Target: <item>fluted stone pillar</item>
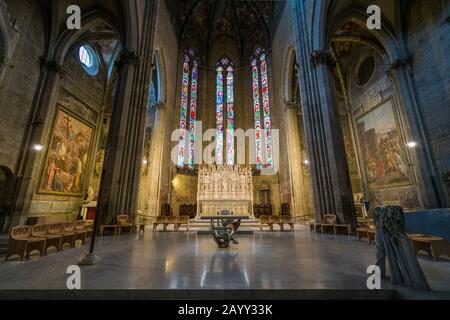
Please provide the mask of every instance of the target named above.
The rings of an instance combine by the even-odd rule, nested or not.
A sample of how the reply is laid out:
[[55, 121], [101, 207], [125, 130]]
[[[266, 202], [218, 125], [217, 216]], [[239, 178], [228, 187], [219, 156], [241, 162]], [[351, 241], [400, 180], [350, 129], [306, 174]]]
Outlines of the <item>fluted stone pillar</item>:
[[308, 148], [315, 215], [317, 221], [321, 220], [323, 214], [335, 213], [339, 223], [351, 223], [355, 228], [356, 224], [356, 218], [343, 137], [336, 105], [335, 95], [332, 89], [332, 82], [331, 69], [334, 63], [330, 54], [321, 48], [313, 48], [315, 42], [310, 39], [310, 35], [317, 35], [308, 23], [309, 19], [302, 0], [291, 1], [293, 16], [297, 59], [299, 66], [299, 78], [301, 103], [303, 110], [306, 137]]
[[123, 50], [116, 64], [119, 74], [116, 97], [114, 103], [107, 149], [106, 150], [98, 208], [98, 213], [101, 217], [102, 223], [110, 223], [114, 221], [116, 216], [120, 214], [126, 214], [133, 217], [136, 213], [139, 197], [139, 188], [141, 173], [148, 96], [151, 78], [157, 10], [159, 1], [146, 1], [142, 27], [139, 33], [139, 47], [134, 51]]

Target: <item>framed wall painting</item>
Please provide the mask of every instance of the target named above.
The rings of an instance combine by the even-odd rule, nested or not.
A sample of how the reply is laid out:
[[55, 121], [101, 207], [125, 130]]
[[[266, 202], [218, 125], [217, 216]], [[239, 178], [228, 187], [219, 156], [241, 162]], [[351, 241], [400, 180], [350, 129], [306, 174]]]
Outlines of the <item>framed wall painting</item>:
[[47, 152], [39, 186], [39, 193], [74, 196], [81, 196], [83, 192], [87, 176], [86, 171], [93, 140], [94, 127], [90, 125], [86, 122], [78, 118], [61, 108], [58, 108], [51, 134], [50, 142], [47, 148]]
[[405, 145], [400, 128], [398, 124], [392, 99], [388, 99], [366, 113], [357, 119], [357, 131], [360, 148], [368, 184], [370, 190], [390, 188], [408, 185], [412, 184], [410, 167], [406, 152]]

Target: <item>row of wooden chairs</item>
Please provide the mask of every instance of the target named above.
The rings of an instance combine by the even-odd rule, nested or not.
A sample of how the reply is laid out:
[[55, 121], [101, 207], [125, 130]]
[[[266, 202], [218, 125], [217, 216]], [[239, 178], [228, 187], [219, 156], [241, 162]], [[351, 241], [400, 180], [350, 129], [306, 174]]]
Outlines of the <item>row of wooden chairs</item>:
[[173, 230], [175, 231], [179, 231], [181, 226], [185, 225], [188, 232], [189, 230], [189, 223], [190, 217], [188, 216], [158, 216], [154, 222], [153, 223], [153, 231], [157, 231], [157, 227], [158, 225], [162, 225], [163, 227], [163, 231], [167, 231], [167, 227], [170, 225], [173, 225]]
[[349, 236], [353, 233], [352, 232], [351, 224], [341, 224], [337, 223], [337, 216], [334, 214], [325, 214], [322, 219], [321, 222], [310, 222], [310, 230], [316, 232], [317, 232], [319, 229], [321, 233], [325, 233], [329, 230], [331, 229], [336, 236], [339, 231], [340, 230], [344, 230]]
[[78, 221], [74, 222], [45, 224], [30, 226], [17, 226], [12, 229], [10, 235], [8, 252], [5, 258], [6, 262], [12, 256], [17, 255], [23, 260], [29, 257], [29, 254], [33, 251], [39, 251], [41, 257], [44, 255], [50, 247], [55, 247], [57, 251], [61, 251], [64, 245], [68, 244], [72, 249], [75, 245], [76, 241], [81, 241], [83, 245], [87, 237], [92, 236], [92, 229], [86, 225], [85, 221]]
[[284, 224], [286, 224], [290, 227], [291, 231], [294, 231], [294, 222], [292, 216], [288, 215], [273, 216], [261, 215], [260, 217], [259, 215], [260, 223], [260, 228], [261, 232], [263, 230], [263, 226], [265, 225], [269, 226], [271, 232], [272, 231], [274, 230], [273, 226], [277, 223], [280, 227], [280, 231], [284, 231]]

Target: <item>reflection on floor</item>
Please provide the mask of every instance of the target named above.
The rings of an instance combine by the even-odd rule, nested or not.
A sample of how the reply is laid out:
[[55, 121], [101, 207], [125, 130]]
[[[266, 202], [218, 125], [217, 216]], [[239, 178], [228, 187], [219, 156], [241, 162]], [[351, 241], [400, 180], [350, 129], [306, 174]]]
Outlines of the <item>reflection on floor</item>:
[[[296, 232], [257, 232], [252, 235], [239, 235], [240, 244], [227, 249], [219, 249], [209, 235], [198, 235], [194, 232], [188, 233], [155, 233], [148, 231], [143, 235], [123, 235], [117, 238], [107, 237], [98, 240], [96, 250], [103, 259], [102, 263], [94, 266], [82, 267], [82, 289], [89, 289], [297, 289], [366, 289], [366, 268], [374, 262], [375, 248], [365, 243], [358, 242], [354, 237], [312, 234], [306, 228], [298, 227]], [[0, 289], [66, 289], [66, 268], [77, 263], [87, 249], [87, 245], [82, 247], [52, 254], [42, 258], [24, 262], [14, 261], [0, 262]], [[419, 260], [433, 290], [450, 290], [450, 260], [442, 259], [438, 262], [434, 262], [423, 256]], [[389, 289], [389, 283], [383, 282], [382, 289]]]

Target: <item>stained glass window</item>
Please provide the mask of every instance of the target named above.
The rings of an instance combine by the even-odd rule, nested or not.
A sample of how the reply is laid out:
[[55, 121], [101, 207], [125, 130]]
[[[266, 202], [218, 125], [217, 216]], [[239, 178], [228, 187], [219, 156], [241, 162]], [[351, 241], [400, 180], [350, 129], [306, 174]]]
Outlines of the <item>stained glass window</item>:
[[190, 112], [190, 116], [189, 135], [190, 139], [188, 164], [189, 168], [193, 169], [195, 164], [195, 136], [197, 116], [197, 93], [198, 71], [198, 65], [197, 61], [194, 61], [192, 69], [191, 82], [191, 91]]
[[[195, 51], [191, 49], [185, 50], [183, 65], [182, 88], [181, 96], [180, 117], [180, 131], [177, 162], [178, 167], [183, 168], [187, 158], [187, 164], [190, 169], [194, 169], [195, 159], [195, 135], [197, 116], [197, 102], [198, 80], [198, 63], [195, 57]], [[189, 118], [189, 129], [188, 126], [188, 107], [190, 107]]]
[[[270, 102], [268, 74], [268, 64], [266, 54], [264, 50], [260, 48], [257, 48], [251, 62], [252, 71], [253, 105], [255, 132], [256, 164], [257, 168], [268, 167], [273, 167], [273, 151], [271, 125]], [[262, 117], [264, 128], [261, 127], [261, 98], [262, 100]]]
[[[224, 134], [226, 133], [226, 165], [234, 165], [235, 161], [234, 132], [235, 132], [234, 111], [234, 73], [233, 65], [228, 58], [222, 58], [217, 64], [216, 89], [216, 137], [215, 160], [216, 164], [224, 164]], [[223, 131], [225, 126], [224, 105], [225, 103], [224, 98], [226, 95], [226, 132]], [[225, 96], [224, 89], [226, 87], [226, 94]], [[226, 85], [223, 84], [226, 79]]]

